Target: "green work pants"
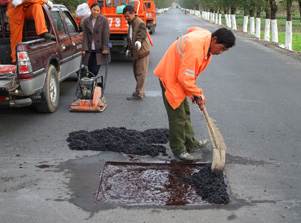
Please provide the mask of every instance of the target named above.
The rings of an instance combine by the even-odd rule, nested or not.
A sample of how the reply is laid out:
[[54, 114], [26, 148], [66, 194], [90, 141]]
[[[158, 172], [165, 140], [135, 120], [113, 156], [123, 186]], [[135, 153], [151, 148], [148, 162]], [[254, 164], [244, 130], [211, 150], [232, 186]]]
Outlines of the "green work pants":
[[179, 107], [175, 109], [172, 108], [168, 102], [165, 96], [165, 88], [160, 80], [160, 85], [162, 89], [162, 95], [165, 107], [167, 112], [169, 123], [169, 141], [171, 149], [175, 156], [179, 156], [181, 152], [190, 151], [200, 143], [194, 137], [194, 131], [191, 123], [190, 114], [190, 110], [187, 98], [183, 101]]

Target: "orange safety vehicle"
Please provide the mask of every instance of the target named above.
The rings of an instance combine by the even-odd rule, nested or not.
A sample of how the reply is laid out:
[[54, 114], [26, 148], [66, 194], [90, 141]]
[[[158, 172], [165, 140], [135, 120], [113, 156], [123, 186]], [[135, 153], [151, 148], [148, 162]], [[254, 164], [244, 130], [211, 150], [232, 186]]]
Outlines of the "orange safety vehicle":
[[[125, 52], [127, 48], [128, 43], [127, 38], [128, 28], [128, 24], [123, 15], [122, 11], [119, 7], [123, 5], [128, 5], [126, 4], [132, 5], [137, 13], [137, 16], [141, 19], [146, 23], [146, 10], [144, 0], [89, 0], [88, 2], [89, 8], [94, 2], [99, 2], [102, 6], [101, 13], [108, 18], [110, 29], [110, 41], [111, 53]], [[148, 35], [149, 40], [152, 46], [153, 45], [150, 36]], [[82, 20], [76, 18], [77, 24]]]
[[149, 30], [149, 31], [151, 34], [155, 33], [155, 28], [157, 24], [156, 17], [156, 10], [155, 3], [152, 1], [144, 1], [146, 8], [146, 25]]

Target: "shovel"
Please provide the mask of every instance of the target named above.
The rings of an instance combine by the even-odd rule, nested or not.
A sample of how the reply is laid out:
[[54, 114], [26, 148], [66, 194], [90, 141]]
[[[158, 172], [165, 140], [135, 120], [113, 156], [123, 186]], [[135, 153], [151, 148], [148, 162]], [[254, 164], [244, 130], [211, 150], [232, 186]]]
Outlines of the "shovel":
[[213, 148], [212, 164], [211, 167], [212, 172], [219, 174], [219, 173], [223, 172], [225, 166], [226, 146], [224, 142], [223, 137], [219, 130], [215, 124], [215, 120], [211, 119], [208, 114], [205, 105], [203, 111], [205, 117], [210, 136]]

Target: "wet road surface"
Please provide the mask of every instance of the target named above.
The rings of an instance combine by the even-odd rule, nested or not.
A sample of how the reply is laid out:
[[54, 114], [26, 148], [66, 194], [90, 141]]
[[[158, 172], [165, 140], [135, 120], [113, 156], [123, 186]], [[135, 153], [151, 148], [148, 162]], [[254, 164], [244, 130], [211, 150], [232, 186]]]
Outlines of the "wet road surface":
[[[126, 162], [138, 161], [143, 162], [169, 161], [174, 158], [167, 149], [168, 156], [131, 156], [121, 153], [90, 151], [77, 151], [69, 149], [67, 139], [70, 132], [83, 130], [90, 131], [112, 127], [123, 127], [140, 131], [153, 128], [167, 128], [168, 124], [158, 80], [152, 72], [171, 43], [179, 36], [184, 35], [190, 26], [200, 26], [213, 31], [219, 28], [174, 8], [158, 17], [158, 26], [152, 38], [155, 46], [151, 50], [149, 71], [146, 83], [146, 98], [142, 101], [127, 101], [126, 98], [133, 92], [135, 85], [131, 63], [116, 55], [109, 67], [109, 74], [105, 93], [108, 105], [104, 113], [69, 113], [69, 107], [74, 98], [76, 76], [61, 83], [60, 108], [53, 114], [37, 114], [33, 108], [5, 109], [0, 110], [0, 137], [1, 141], [0, 158], [1, 173], [0, 194], [0, 208], [1, 222], [171, 222], [274, 222], [301, 222], [300, 142], [301, 128], [300, 104], [301, 67], [300, 62], [246, 38], [237, 36], [237, 46], [222, 55], [213, 57], [211, 63], [202, 75], [198, 78], [197, 83], [203, 90], [207, 100], [207, 109], [211, 117], [215, 119], [222, 133], [228, 149], [225, 173], [230, 192], [230, 203], [226, 205], [218, 205], [199, 207], [190, 207], [184, 206], [173, 208], [141, 207], [131, 207], [113, 204], [95, 203], [94, 197], [100, 182], [100, 174], [105, 161]], [[209, 137], [203, 115], [192, 104], [191, 109], [193, 126], [196, 134], [200, 139]], [[211, 160], [211, 151], [209, 146], [199, 155], [204, 163]]]

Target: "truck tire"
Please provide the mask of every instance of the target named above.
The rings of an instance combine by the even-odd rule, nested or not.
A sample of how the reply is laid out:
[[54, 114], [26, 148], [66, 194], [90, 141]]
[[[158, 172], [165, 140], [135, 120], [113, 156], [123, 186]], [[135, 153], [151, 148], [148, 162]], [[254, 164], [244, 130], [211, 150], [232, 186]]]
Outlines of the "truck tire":
[[49, 65], [49, 66], [48, 70], [43, 89], [42, 93], [42, 97], [45, 101], [36, 105], [36, 109], [40, 112], [46, 113], [50, 113], [55, 112], [58, 107], [59, 103], [59, 88], [58, 73], [56, 69], [53, 65]]

